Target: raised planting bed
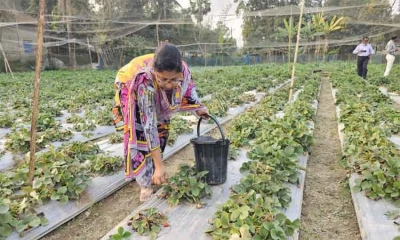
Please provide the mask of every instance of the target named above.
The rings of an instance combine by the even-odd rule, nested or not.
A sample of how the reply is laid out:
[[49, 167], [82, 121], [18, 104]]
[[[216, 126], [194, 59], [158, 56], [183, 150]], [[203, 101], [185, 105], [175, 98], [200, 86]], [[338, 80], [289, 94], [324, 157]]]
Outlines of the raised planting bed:
[[[227, 130], [233, 147], [240, 147], [239, 154], [235, 161], [228, 161], [228, 179], [223, 185], [211, 186], [212, 195], [210, 199], [204, 199], [204, 205], [196, 209], [196, 204], [182, 203], [176, 206], [171, 206], [168, 200], [157, 197], [163, 193], [162, 189], [158, 192], [148, 201], [135, 210], [124, 220], [102, 238], [104, 240], [113, 238], [120, 233], [129, 232], [131, 239], [148, 239], [148, 236], [141, 236], [133, 230], [138, 223], [133, 219], [141, 212], [148, 209], [155, 209], [167, 217], [166, 224], [156, 229], [158, 233], [153, 234], [159, 239], [174, 239], [178, 237], [184, 239], [211, 239], [210, 233], [215, 239], [239, 239], [246, 236], [252, 239], [298, 239], [298, 229], [300, 221], [305, 174], [303, 170], [306, 166], [308, 157], [305, 153], [312, 142], [313, 123], [311, 119], [315, 116], [317, 105], [316, 99], [319, 94], [319, 80], [309, 80], [303, 90], [294, 95], [300, 97], [284, 108], [287, 92], [280, 101], [278, 96], [274, 95], [235, 119]], [[261, 226], [254, 222], [257, 229], [257, 234], [247, 227], [251, 225], [240, 221], [255, 221], [257, 213], [265, 216], [262, 222], [268, 225]], [[273, 141], [277, 142], [273, 150], [268, 148]], [[237, 216], [233, 216], [233, 211], [241, 209]], [[263, 226], [270, 228], [268, 233], [262, 230]], [[265, 169], [264, 173], [253, 172]], [[221, 217], [221, 208], [225, 209]], [[263, 184], [270, 186], [264, 189]]]
[[[56, 201], [52, 201], [38, 208], [37, 207], [37, 212], [42, 213], [49, 221], [48, 225], [31, 229], [23, 233], [23, 237], [20, 237], [18, 233], [14, 232], [8, 239], [37, 239], [45, 235], [71, 219], [90, 207], [95, 203], [101, 200], [116, 191], [127, 183], [124, 178], [123, 171], [121, 171], [116, 174], [109, 176], [101, 176], [93, 178], [90, 183], [78, 201], [70, 201], [64, 205]], [[180, 135], [172, 146], [167, 146], [164, 160], [168, 158], [184, 147], [189, 144], [189, 140], [196, 135], [193, 133]], [[232, 119], [242, 112], [246, 109], [252, 106], [262, 98], [267, 93], [256, 93], [256, 102], [246, 104], [229, 109], [226, 117], [219, 118], [220, 123], [224, 123]], [[112, 155], [117, 156], [122, 156], [122, 144], [112, 144], [108, 143], [108, 140], [98, 142], [98, 144], [102, 150], [111, 152]], [[216, 127], [212, 124], [202, 124], [201, 128], [201, 132], [203, 135]], [[288, 80], [286, 82], [276, 87], [270, 89], [268, 93], [272, 93], [287, 84]]]
[[355, 76], [344, 71], [332, 76], [332, 90], [337, 107], [338, 127], [345, 165], [352, 173], [350, 179], [350, 188], [362, 238], [367, 239], [393, 239], [400, 236], [397, 224], [385, 216], [389, 211], [400, 210], [397, 204], [400, 194], [400, 182], [398, 178], [400, 174], [400, 162], [395, 159], [400, 159], [400, 153], [398, 147], [400, 143], [398, 136], [392, 134], [398, 132], [396, 124], [396, 114], [390, 99], [379, 91], [377, 87], [372, 86]]

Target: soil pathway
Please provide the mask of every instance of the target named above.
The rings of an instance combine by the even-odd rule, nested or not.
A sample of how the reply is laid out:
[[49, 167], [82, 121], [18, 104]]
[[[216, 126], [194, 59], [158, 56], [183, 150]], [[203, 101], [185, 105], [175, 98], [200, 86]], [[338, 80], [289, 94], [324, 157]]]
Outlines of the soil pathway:
[[307, 165], [307, 170], [301, 220], [302, 224], [300, 232], [300, 240], [356, 240], [360, 239], [359, 229], [351, 197], [349, 190], [345, 188], [346, 178], [346, 170], [340, 165], [341, 149], [338, 134], [338, 130], [336, 118], [335, 107], [329, 80], [325, 77], [322, 81], [322, 85], [317, 114], [317, 118], [314, 132], [315, 142], [311, 149], [311, 155]]

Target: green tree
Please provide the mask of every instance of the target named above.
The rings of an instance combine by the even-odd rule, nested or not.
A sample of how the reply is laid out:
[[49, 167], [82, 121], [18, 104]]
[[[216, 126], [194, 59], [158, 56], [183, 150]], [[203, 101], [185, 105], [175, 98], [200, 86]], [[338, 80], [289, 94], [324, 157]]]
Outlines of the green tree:
[[211, 11], [211, 5], [210, 0], [190, 0], [190, 11], [191, 15], [195, 16], [196, 20], [197, 23], [199, 24], [203, 22], [203, 17]]
[[[244, 46], [248, 46], [257, 45], [260, 41], [260, 39], [265, 39], [266, 42], [273, 42], [275, 37], [273, 34], [276, 32], [277, 28], [281, 26], [283, 19], [291, 15], [289, 10], [285, 15], [279, 16], [264, 16], [260, 15], [254, 16], [245, 16], [243, 19], [243, 26], [242, 31]], [[300, 0], [262, 0], [264, 1], [256, 0], [234, 0], [238, 4], [236, 12], [238, 13], [242, 12], [246, 13], [258, 11], [278, 8], [288, 6], [293, 6], [293, 8], [297, 8], [300, 4]], [[306, 6], [311, 7], [321, 7], [323, 0], [306, 0]], [[298, 18], [299, 17], [293, 16], [295, 23]]]

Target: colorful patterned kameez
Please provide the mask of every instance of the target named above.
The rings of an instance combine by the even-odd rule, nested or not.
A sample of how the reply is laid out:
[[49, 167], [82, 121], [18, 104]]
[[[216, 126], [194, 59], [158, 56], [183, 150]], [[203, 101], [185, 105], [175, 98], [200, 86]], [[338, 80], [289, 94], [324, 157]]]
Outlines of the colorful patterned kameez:
[[150, 66], [154, 55], [150, 54], [135, 59], [121, 69], [117, 75], [115, 86], [119, 89], [116, 98], [116, 104], [120, 104], [124, 118], [124, 145], [125, 175], [127, 180], [135, 178], [141, 187], [149, 188], [151, 185], [151, 179], [154, 172], [154, 166], [150, 151], [160, 148], [163, 153], [166, 146], [169, 130], [169, 123], [173, 114], [179, 111], [196, 111], [204, 108], [199, 101], [196, 92], [194, 83], [187, 65], [183, 62], [183, 79], [175, 89], [169, 91], [165, 91], [158, 87], [153, 78], [153, 70]]

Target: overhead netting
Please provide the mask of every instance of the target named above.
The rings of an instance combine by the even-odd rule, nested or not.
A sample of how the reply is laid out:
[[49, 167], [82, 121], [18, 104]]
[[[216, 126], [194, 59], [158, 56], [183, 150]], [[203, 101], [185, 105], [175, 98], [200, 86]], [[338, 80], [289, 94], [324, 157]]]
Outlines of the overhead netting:
[[[119, 68], [134, 57], [154, 51], [159, 41], [168, 40], [179, 47], [185, 59], [190, 65], [204, 66], [249, 64], [267, 62], [282, 62], [293, 61], [301, 4], [301, 0], [229, 0], [222, 1], [206, 0], [163, 0], [141, 1], [117, 0], [113, 1], [99, 0], [46, 0], [46, 22], [44, 34], [44, 68], [50, 69], [66, 67], [75, 68]], [[299, 47], [299, 61], [304, 62], [324, 60], [347, 60], [353, 58], [352, 51], [364, 36], [368, 36], [372, 45], [377, 53], [381, 53], [391, 36], [400, 34], [400, 0], [305, 0]], [[33, 68], [35, 55], [38, 0], [0, 0], [0, 40], [4, 54], [0, 54], [2, 63], [7, 59], [12, 68], [24, 70]], [[0, 63], [0, 69], [4, 71], [4, 64]]]

